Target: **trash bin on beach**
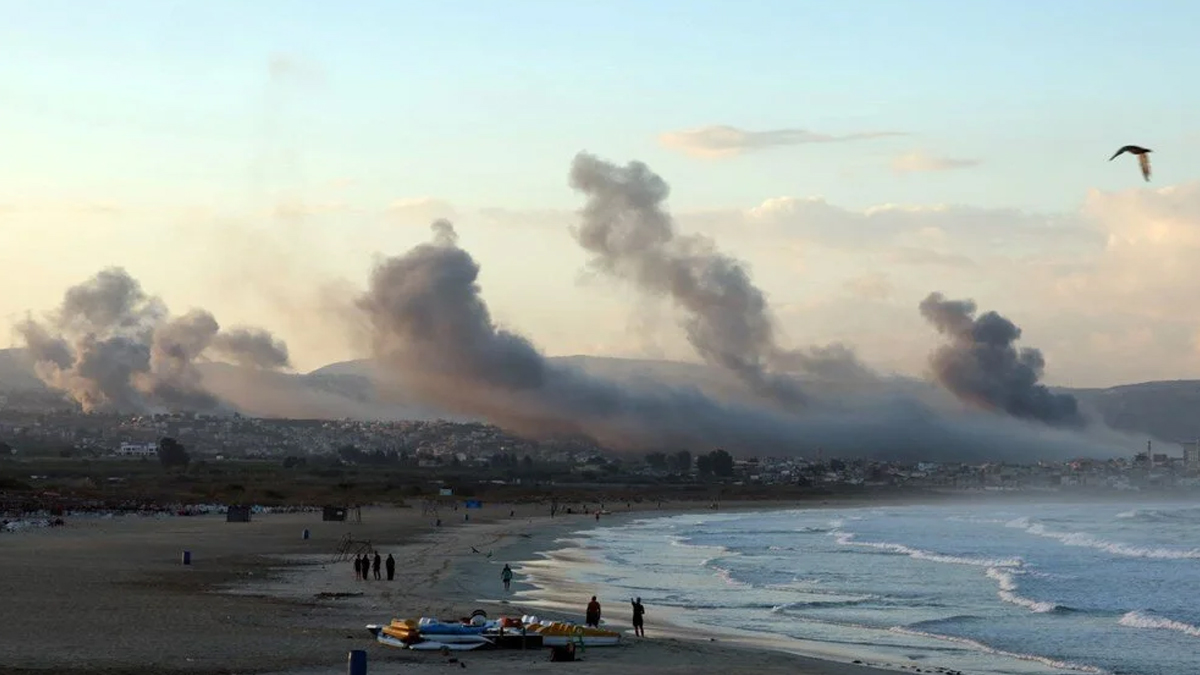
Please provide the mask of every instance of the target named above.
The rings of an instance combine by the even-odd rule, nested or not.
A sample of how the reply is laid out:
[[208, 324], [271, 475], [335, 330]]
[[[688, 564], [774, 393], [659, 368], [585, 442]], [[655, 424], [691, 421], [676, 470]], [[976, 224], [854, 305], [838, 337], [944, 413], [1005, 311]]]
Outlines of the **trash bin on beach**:
[[191, 565], [191, 551], [187, 550], [183, 550], [181, 558], [182, 565]]
[[367, 675], [367, 654], [365, 650], [351, 650], [348, 655], [348, 662], [347, 675]]

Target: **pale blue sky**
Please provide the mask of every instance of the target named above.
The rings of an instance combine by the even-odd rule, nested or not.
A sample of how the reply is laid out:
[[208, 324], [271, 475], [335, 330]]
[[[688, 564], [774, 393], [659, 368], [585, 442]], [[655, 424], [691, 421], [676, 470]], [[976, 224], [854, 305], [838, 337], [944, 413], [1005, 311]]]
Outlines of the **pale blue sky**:
[[[1063, 208], [1074, 207], [1081, 185], [1120, 186], [1128, 176], [1098, 161], [1123, 142], [1200, 148], [1191, 125], [1200, 91], [1186, 84], [1191, 64], [1200, 64], [1200, 6], [1193, 2], [1017, 1], [677, 1], [309, 2], [6, 1], [0, 24], [0, 120], [8, 148], [0, 173], [6, 192], [145, 197], [150, 178], [158, 198], [236, 195], [253, 159], [285, 139], [299, 156], [307, 180], [349, 175], [361, 181], [365, 197], [386, 201], [400, 193], [438, 196], [467, 205], [572, 206], [575, 198], [564, 186], [566, 163], [583, 147], [617, 159], [644, 158], [676, 184], [681, 206], [725, 206], [785, 194], [820, 194], [850, 207], [888, 201], [939, 201]], [[655, 146], [662, 131], [721, 123], [751, 130], [797, 127], [827, 133], [898, 129], [916, 136], [858, 143], [777, 148], [734, 161], [696, 163]], [[917, 145], [946, 156], [982, 158], [987, 170], [914, 182], [867, 170], [873, 161]], [[322, 83], [277, 91], [278, 105], [270, 104], [265, 64], [279, 53], [322, 71]], [[1163, 152], [1159, 172], [1187, 167], [1186, 160]]]
[[[1076, 217], [1091, 190], [1141, 190], [1194, 181], [1200, 172], [1200, 88], [1189, 83], [1200, 58], [1200, 2], [1107, 0], [645, 1], [528, 0], [399, 2], [0, 0], [0, 228], [0, 258], [12, 277], [40, 281], [0, 299], [0, 318], [51, 305], [65, 287], [110, 264], [125, 265], [174, 307], [211, 302], [220, 285], [158, 253], [187, 240], [190, 255], [202, 254], [195, 211], [255, 225], [279, 196], [341, 205], [346, 211], [307, 222], [317, 240], [354, 240], [342, 256], [315, 250], [331, 273], [362, 283], [371, 250], [392, 253], [426, 237], [424, 228], [381, 230], [378, 213], [396, 199], [435, 198], [466, 215], [479, 208], [574, 210], [581, 203], [565, 182], [571, 157], [582, 149], [619, 162], [640, 158], [669, 180], [675, 212], [751, 209], [770, 198], [822, 196], [838, 209], [858, 210], [881, 204], [955, 204]], [[539, 337], [553, 353], [609, 349], [618, 332], [591, 343], [571, 331], [566, 306], [604, 302], [572, 282], [582, 258], [564, 231], [521, 233], [464, 219], [464, 240], [485, 264], [485, 293], [500, 317]], [[794, 290], [840, 288], [850, 276], [893, 275], [895, 311], [913, 315], [916, 295], [943, 285], [939, 270], [890, 270], [880, 257], [775, 259], [792, 244], [779, 240], [748, 243], [728, 228], [713, 235], [751, 262], [783, 314], [819, 301]], [[898, 130], [907, 136], [775, 147], [719, 159], [694, 158], [659, 144], [661, 133], [723, 124], [754, 132], [796, 128], [834, 135]], [[1029, 308], [1028, 297], [1003, 297], [1007, 275], [973, 274], [944, 289], [950, 295], [980, 294], [1014, 310], [1061, 317], [1061, 308]], [[898, 174], [889, 167], [894, 158], [912, 152], [980, 163], [969, 169]], [[956, 256], [986, 256], [997, 238], [956, 229], [953, 252], [921, 221], [911, 230]], [[1105, 161], [1125, 142], [1154, 147], [1155, 183], [1144, 186], [1131, 157]], [[916, 369], [931, 337], [918, 326], [911, 357], [887, 357]], [[796, 328], [796, 339], [850, 338], [864, 329], [857, 317], [853, 327], [815, 335]], [[562, 282], [543, 303], [531, 303], [529, 292], [549, 274]], [[108, 215], [64, 215], [63, 209], [101, 204], [114, 208]], [[229, 305], [216, 313], [249, 320], [257, 310]], [[288, 76], [271, 78], [272, 59], [292, 64]], [[545, 257], [542, 267], [517, 257], [530, 249]], [[1036, 237], [1018, 242], [1028, 252], [1048, 248]], [[1183, 345], [1192, 328], [1174, 325]], [[316, 366], [328, 352], [298, 360]], [[609, 298], [614, 309], [635, 301]], [[262, 321], [286, 334], [288, 325]]]

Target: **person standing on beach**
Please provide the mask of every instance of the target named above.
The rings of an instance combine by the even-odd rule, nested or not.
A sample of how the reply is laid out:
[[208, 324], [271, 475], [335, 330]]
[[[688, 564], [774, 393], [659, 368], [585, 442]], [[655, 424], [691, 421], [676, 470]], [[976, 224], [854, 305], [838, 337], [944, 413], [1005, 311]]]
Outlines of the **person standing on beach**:
[[361, 579], [362, 575], [362, 563], [361, 556], [356, 555], [354, 562], [354, 570], [356, 579]]
[[505, 564], [501, 576], [503, 582], [504, 588], [506, 591], [510, 590], [510, 584], [513, 576], [513, 572], [508, 564]]
[[391, 581], [394, 579], [396, 562], [392, 554], [390, 552], [386, 559], [385, 563], [387, 576], [387, 580]]
[[375, 552], [372, 565], [374, 577], [377, 581], [381, 579], [381, 569], [382, 559], [381, 555], [377, 552]]
[[601, 616], [601, 606], [596, 596], [592, 596], [591, 601], [587, 604], [585, 622], [587, 626], [599, 628]]
[[633, 611], [632, 622], [636, 636], [645, 637], [644, 630], [644, 616], [645, 610], [640, 597], [631, 600]]

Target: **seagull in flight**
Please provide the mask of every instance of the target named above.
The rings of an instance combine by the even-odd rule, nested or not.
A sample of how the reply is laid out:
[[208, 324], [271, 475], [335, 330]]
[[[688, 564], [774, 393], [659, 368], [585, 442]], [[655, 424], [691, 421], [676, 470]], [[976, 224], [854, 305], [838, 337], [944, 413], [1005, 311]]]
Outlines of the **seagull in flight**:
[[1137, 155], [1142, 174], [1146, 182], [1150, 180], [1151, 170], [1148, 154], [1153, 150], [1134, 145], [1124, 145], [1108, 160], [1111, 161], [1123, 153], [1127, 152]]

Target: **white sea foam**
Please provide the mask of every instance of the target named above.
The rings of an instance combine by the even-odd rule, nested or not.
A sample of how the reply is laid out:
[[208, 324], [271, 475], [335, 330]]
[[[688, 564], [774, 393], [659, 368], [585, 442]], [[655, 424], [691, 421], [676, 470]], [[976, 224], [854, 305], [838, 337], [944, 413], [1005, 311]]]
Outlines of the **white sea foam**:
[[1022, 529], [1033, 535], [1057, 540], [1065, 545], [1091, 548], [1126, 557], [1179, 560], [1184, 559], [1200, 559], [1200, 548], [1186, 549], [1176, 549], [1161, 547], [1136, 546], [1124, 543], [1104, 540], [1089, 534], [1080, 532], [1064, 532], [1052, 530], [1039, 523], [1032, 522], [1028, 517], [1010, 520], [1006, 525], [1011, 528]]
[[873, 548], [899, 554], [906, 555], [915, 559], [952, 564], [986, 567], [1018, 567], [1023, 565], [1023, 560], [1019, 557], [999, 559], [979, 558], [941, 554], [914, 548], [900, 544], [885, 542], [866, 542], [854, 541], [856, 534], [838, 530], [829, 532], [835, 538], [838, 544]]
[[1193, 637], [1200, 637], [1200, 627], [1191, 624], [1162, 617], [1149, 615], [1139, 611], [1131, 611], [1122, 616], [1118, 623], [1123, 626], [1134, 628], [1151, 629], [1161, 629], [1177, 631]]
[[989, 567], [986, 572], [986, 576], [996, 581], [999, 586], [998, 595], [1003, 601], [1026, 608], [1035, 613], [1049, 613], [1060, 609], [1061, 605], [1052, 602], [1038, 601], [1021, 596], [1016, 593], [1019, 587], [1015, 577], [1018, 570]]

